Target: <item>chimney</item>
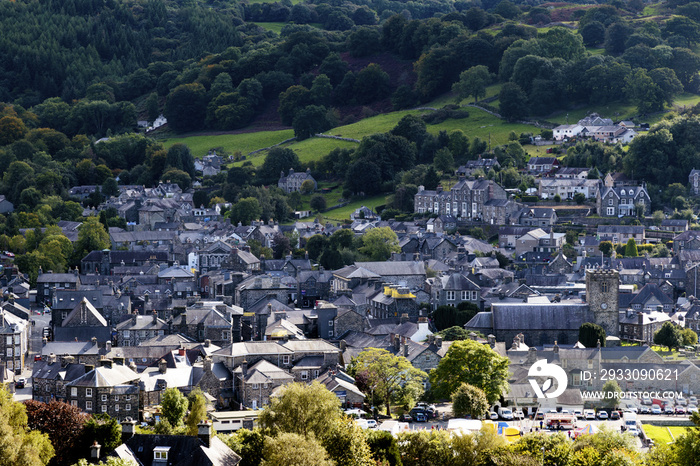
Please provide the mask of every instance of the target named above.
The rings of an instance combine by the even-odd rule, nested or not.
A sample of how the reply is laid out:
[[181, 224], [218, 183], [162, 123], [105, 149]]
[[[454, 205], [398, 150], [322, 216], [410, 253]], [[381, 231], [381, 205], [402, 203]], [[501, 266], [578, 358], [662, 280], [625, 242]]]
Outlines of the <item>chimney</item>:
[[87, 365], [84, 365], [86, 374], [94, 370], [94, 365], [90, 365], [86, 364]]
[[106, 358], [103, 357], [99, 362], [101, 367], [112, 368], [112, 362], [114, 362], [110, 359]]
[[123, 366], [125, 362], [125, 358], [120, 356], [116, 357], [114, 357], [113, 360], [115, 364], [121, 365]]
[[407, 358], [409, 354], [409, 348], [407, 343], [403, 341], [402, 345], [403, 353], [403, 357]]
[[158, 364], [159, 370], [159, 372], [165, 374], [167, 370], [167, 362], [163, 359], [161, 359]]
[[241, 368], [244, 379], [247, 376], [248, 364], [247, 360], [244, 359], [241, 364]]
[[107, 340], [105, 343], [105, 349], [106, 353], [107, 353], [111, 352], [112, 348], [112, 344], [111, 340]]
[[429, 334], [427, 338], [428, 344], [429, 345], [434, 343], [435, 335], [433, 334]]
[[136, 422], [131, 417], [127, 417], [124, 421], [121, 422], [122, 430], [122, 436], [121, 440], [123, 444], [124, 443], [135, 435], [135, 430]]
[[137, 323], [137, 314], [133, 314], [132, 317], [132, 325], [136, 325]]
[[495, 347], [496, 339], [496, 338], [493, 334], [489, 334], [487, 337], [487, 341], [490, 347], [493, 348]]
[[180, 356], [184, 356], [186, 355], [186, 351], [184, 347], [183, 349], [182, 347], [178, 349], [178, 355]]
[[409, 321], [409, 315], [406, 313], [402, 313], [400, 318], [400, 322], [401, 324], [405, 323]]
[[553, 353], [558, 355], [559, 351], [558, 341], [555, 340], [553, 348]]
[[437, 348], [441, 348], [442, 344], [442, 336], [438, 335], [436, 335], [435, 338], [435, 345]]
[[644, 322], [644, 316], [643, 312], [637, 312], [637, 315], [638, 325], [642, 326]]
[[96, 346], [97, 344], [97, 339], [96, 337], [92, 337], [91, 340], [93, 346]]
[[394, 350], [398, 352], [400, 348], [400, 336], [398, 335], [394, 335], [393, 338], [393, 342]]
[[53, 364], [56, 363], [56, 355], [53, 353], [51, 353], [48, 358], [48, 362], [49, 364]]
[[203, 366], [204, 372], [208, 373], [212, 371], [212, 358], [208, 356], [206, 356], [203, 361]]
[[134, 361], [131, 361], [128, 367], [129, 367], [133, 372], [138, 373], [138, 370], [136, 365]]
[[99, 463], [101, 445], [98, 444], [95, 440], [93, 444], [90, 448], [90, 462], [93, 463]]
[[211, 345], [211, 340], [209, 339], [205, 339], [204, 343], [204, 347], [207, 348], [209, 348]]
[[62, 358], [61, 362], [61, 366], [64, 367], [75, 362], [75, 358], [72, 356], [68, 355], [64, 355]]
[[152, 315], [152, 323], [153, 325], [157, 325], [157, 323], [158, 315], [156, 310], [153, 310]]
[[210, 421], [204, 420], [198, 424], [198, 437], [206, 447], [210, 447], [211, 439], [211, 426]]
[[537, 349], [534, 347], [530, 347], [528, 351], [527, 363], [532, 364], [534, 364], [537, 360]]
[[345, 351], [347, 344], [345, 340], [340, 340], [339, 344], [339, 348], [341, 351]]

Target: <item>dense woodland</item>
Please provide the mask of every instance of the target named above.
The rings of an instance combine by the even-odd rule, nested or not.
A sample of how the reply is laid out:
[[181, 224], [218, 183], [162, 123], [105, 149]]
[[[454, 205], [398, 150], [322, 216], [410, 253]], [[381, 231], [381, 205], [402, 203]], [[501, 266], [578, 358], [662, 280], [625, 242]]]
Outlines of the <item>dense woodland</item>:
[[[21, 254], [17, 262], [34, 271], [40, 264], [58, 271], [76, 262], [91, 241], [72, 251], [52, 234], [22, 236], [19, 229], [51, 226], [59, 220], [81, 220], [84, 207], [96, 207], [106, 195], [117, 194], [117, 183], [151, 186], [165, 179], [189, 188], [195, 177], [193, 156], [185, 145], [176, 145], [166, 150], [157, 141], [135, 132], [136, 119], [152, 121], [163, 112], [173, 133], [292, 127], [298, 140], [377, 112], [415, 107], [451, 91], [459, 99], [483, 99], [487, 85], [502, 83], [496, 109], [507, 119], [545, 118], [553, 112], [595, 104], [635, 104], [640, 118], [667, 109], [677, 94], [700, 92], [698, 42], [700, 38], [700, 3], [669, 2], [650, 6], [636, 0], [599, 5], [556, 4], [538, 5], [527, 2], [398, 1], [267, 3], [68, 0], [0, 3], [0, 102], [0, 192], [16, 205], [15, 213], [0, 218], [0, 247]], [[489, 152], [501, 162], [501, 171], [480, 174], [511, 188], [528, 189], [535, 181], [517, 170], [525, 166], [530, 134], [511, 134], [509, 143], [495, 147], [460, 130], [430, 134], [426, 125], [468, 116], [471, 109], [452, 105], [427, 114], [406, 116], [389, 132], [365, 137], [356, 149], [336, 149], [303, 167], [294, 151], [284, 147], [271, 150], [260, 168], [245, 162], [203, 182], [203, 189], [194, 192], [197, 206], [223, 201], [234, 203], [229, 215], [235, 223], [266, 217], [284, 221], [302, 204], [299, 193], [288, 195], [273, 187], [281, 170], [310, 168], [315, 178], [342, 186], [343, 197], [389, 193], [383, 216], [411, 216], [418, 184], [432, 190], [458, 165]], [[620, 170], [650, 185], [655, 210], [665, 205], [681, 211], [690, 207], [684, 186], [690, 169], [700, 167], [700, 111], [692, 108], [655, 126], [649, 134], [635, 139], [628, 150], [584, 141], [568, 149], [565, 165], [595, 167], [594, 176]], [[67, 195], [71, 186], [98, 183], [102, 190], [81, 203]], [[114, 211], [101, 213], [102, 226], [124, 226]], [[279, 35], [252, 22], [286, 22]], [[645, 6], [657, 14], [641, 16]], [[51, 255], [44, 246], [56, 240]]]

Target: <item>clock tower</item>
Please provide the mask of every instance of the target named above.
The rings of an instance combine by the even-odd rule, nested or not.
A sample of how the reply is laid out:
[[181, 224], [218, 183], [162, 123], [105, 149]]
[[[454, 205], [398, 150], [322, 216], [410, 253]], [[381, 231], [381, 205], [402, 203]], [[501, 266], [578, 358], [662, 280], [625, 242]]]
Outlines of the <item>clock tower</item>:
[[594, 319], [592, 322], [604, 328], [607, 336], [619, 336], [619, 315], [618, 304], [619, 286], [620, 280], [618, 271], [613, 269], [586, 269], [586, 297], [590, 311]]

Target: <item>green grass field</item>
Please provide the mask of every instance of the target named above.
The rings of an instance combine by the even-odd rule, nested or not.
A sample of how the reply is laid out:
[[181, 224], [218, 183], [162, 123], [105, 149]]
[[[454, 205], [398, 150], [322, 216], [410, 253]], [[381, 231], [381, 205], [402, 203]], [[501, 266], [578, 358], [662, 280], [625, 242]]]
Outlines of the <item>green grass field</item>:
[[292, 143], [288, 147], [294, 151], [298, 156], [302, 164], [317, 160], [324, 156], [336, 148], [355, 148], [359, 145], [353, 142], [319, 138], [311, 138], [306, 140]]
[[[672, 442], [687, 431], [689, 427], [673, 426], [668, 427], [662, 426], [655, 426], [647, 424], [643, 424], [643, 428], [648, 437], [649, 437], [657, 444], [664, 444]], [[672, 433], [673, 439], [671, 436]]]
[[[350, 218], [350, 214], [363, 205], [372, 209], [374, 209], [378, 206], [386, 203], [386, 199], [385, 195], [377, 195], [379, 196], [370, 197], [353, 202], [343, 207], [325, 212], [321, 215], [327, 220], [336, 222], [340, 222]], [[313, 221], [312, 217], [309, 221]]]
[[[255, 22], [253, 23], [261, 27], [266, 30], [274, 32], [278, 34], [280, 34], [282, 29], [287, 23], [283, 22]], [[256, 2], [252, 2], [250, 3], [254, 3]]]
[[190, 149], [196, 158], [207, 154], [210, 149], [218, 147], [222, 147], [226, 152], [232, 154], [239, 150], [244, 156], [252, 151], [263, 148], [268, 147], [293, 137], [293, 130], [268, 131], [262, 131], [246, 133], [213, 135], [209, 136], [195, 136], [172, 138], [165, 139], [161, 141], [166, 149], [177, 143], [185, 143]]

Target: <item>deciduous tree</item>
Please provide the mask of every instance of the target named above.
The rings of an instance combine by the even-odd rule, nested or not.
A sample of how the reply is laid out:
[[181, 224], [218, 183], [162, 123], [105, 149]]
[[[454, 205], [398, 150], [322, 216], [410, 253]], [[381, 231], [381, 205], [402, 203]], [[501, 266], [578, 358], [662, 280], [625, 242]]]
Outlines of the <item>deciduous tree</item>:
[[178, 388], [172, 387], [165, 390], [161, 398], [161, 408], [162, 416], [169, 422], [171, 426], [176, 427], [180, 425], [188, 408], [188, 400]]
[[400, 251], [397, 235], [388, 227], [375, 228], [369, 231], [362, 236], [362, 242], [363, 246], [359, 248], [360, 252], [368, 257], [373, 261], [383, 261], [388, 260], [392, 253]]
[[509, 360], [497, 354], [491, 347], [472, 340], [461, 340], [453, 343], [444, 357], [430, 374], [430, 381], [437, 395], [444, 397], [450, 397], [462, 383], [467, 383], [484, 391], [490, 404], [494, 402], [508, 389], [509, 371], [508, 373]]
[[307, 437], [294, 433], [287, 432], [274, 437], [265, 437], [264, 459], [261, 464], [264, 466], [276, 466], [280, 465], [291, 466], [332, 466], [336, 463], [329, 459], [325, 450], [318, 440], [312, 437]]
[[391, 403], [398, 398], [402, 390], [409, 386], [421, 385], [427, 377], [424, 372], [416, 368], [405, 358], [401, 356], [396, 356], [384, 349], [368, 348], [353, 359], [351, 373], [360, 374], [360, 378], [365, 381], [362, 388], [366, 395], [373, 394], [385, 403], [387, 414], [390, 414]]
[[452, 395], [453, 413], [455, 417], [463, 417], [468, 416], [474, 419], [479, 419], [487, 413], [489, 408], [489, 403], [483, 390], [463, 382]]

